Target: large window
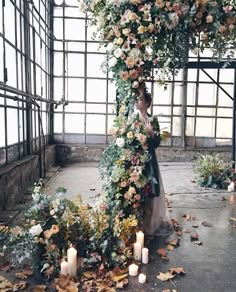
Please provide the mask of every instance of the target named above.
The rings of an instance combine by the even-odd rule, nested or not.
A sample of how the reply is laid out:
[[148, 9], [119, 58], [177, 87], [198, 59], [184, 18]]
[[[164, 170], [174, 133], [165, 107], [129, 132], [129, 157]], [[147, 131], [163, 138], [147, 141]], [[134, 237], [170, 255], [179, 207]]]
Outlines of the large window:
[[26, 155], [38, 152], [39, 148], [48, 143], [49, 125], [49, 113], [50, 107], [47, 101], [50, 99], [49, 90], [49, 74], [50, 70], [49, 65], [49, 45], [51, 33], [49, 27], [49, 0], [36, 0], [32, 1], [18, 0], [9, 0], [0, 2], [0, 105], [0, 166], [20, 158]]
[[[79, 12], [77, 0], [54, 0], [53, 20], [54, 26], [54, 99], [61, 103], [55, 110], [54, 119], [54, 132], [55, 142], [62, 143], [107, 143], [109, 139], [109, 129], [114, 118], [114, 102], [116, 95], [115, 87], [110, 81], [107, 75], [102, 72], [101, 66], [106, 54], [99, 47], [99, 43], [93, 39], [94, 29], [88, 26], [85, 16]], [[167, 127], [172, 134], [167, 146], [187, 146], [198, 147], [226, 145], [231, 145], [232, 129], [232, 103], [234, 71], [230, 69], [209, 69], [204, 72], [200, 69], [189, 69], [186, 74], [182, 69], [169, 83], [167, 90], [163, 90], [156, 84], [147, 84], [154, 97], [152, 112], [158, 115], [161, 128]], [[208, 77], [207, 72], [223, 89], [221, 89]], [[199, 58], [209, 58], [209, 52], [205, 52]], [[190, 53], [190, 61], [197, 61], [196, 57]]]

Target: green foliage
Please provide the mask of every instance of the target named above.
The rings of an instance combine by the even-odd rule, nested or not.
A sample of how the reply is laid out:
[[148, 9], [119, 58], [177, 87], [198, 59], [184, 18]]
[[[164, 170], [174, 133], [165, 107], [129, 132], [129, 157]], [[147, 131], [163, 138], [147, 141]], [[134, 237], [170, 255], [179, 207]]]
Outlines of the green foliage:
[[236, 179], [236, 174], [234, 170], [233, 168], [232, 170], [232, 162], [227, 164], [221, 159], [220, 158], [219, 154], [214, 155], [206, 154], [204, 155], [202, 154], [201, 153], [195, 163], [194, 171], [198, 174], [197, 181], [200, 186], [207, 187], [211, 187], [225, 189], [230, 181], [235, 181]]

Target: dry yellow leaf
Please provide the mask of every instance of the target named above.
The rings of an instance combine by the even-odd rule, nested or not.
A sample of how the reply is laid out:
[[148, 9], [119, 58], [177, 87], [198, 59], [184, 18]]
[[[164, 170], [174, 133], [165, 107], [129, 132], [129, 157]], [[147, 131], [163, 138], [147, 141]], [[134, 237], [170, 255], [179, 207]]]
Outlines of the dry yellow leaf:
[[83, 273], [84, 274], [82, 275], [88, 279], [95, 279], [96, 277], [96, 272], [92, 271], [87, 271]]
[[48, 286], [42, 285], [37, 285], [33, 287], [33, 292], [45, 292], [47, 287]]
[[16, 291], [26, 289], [26, 287], [28, 283], [25, 281], [21, 281], [18, 283], [14, 284], [13, 289], [13, 291]]
[[128, 283], [128, 279], [127, 278], [123, 279], [123, 280], [116, 283], [116, 288], [120, 289], [125, 287]]
[[27, 275], [25, 273], [21, 272], [17, 273], [15, 273], [15, 275], [17, 278], [22, 280], [27, 279]]
[[167, 250], [170, 251], [174, 250], [174, 246], [170, 245], [167, 245]]
[[113, 281], [117, 282], [123, 279], [128, 277], [128, 273], [124, 274], [122, 274], [113, 276], [112, 279]]
[[157, 278], [162, 281], [169, 281], [167, 280], [171, 279], [175, 277], [175, 275], [173, 275], [169, 272], [164, 273], [160, 272], [158, 276], [157, 274]]
[[177, 267], [173, 268], [170, 268], [168, 271], [172, 274], [176, 273], [177, 274], [185, 274], [185, 272], [183, 268], [181, 267]]
[[0, 290], [1, 292], [5, 292], [12, 291], [13, 285], [12, 283], [8, 281], [5, 277], [0, 276]]

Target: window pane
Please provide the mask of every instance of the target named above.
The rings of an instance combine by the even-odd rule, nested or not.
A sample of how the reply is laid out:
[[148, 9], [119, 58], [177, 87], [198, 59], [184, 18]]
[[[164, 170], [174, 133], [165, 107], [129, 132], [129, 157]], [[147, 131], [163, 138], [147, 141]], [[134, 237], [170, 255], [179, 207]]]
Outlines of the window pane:
[[97, 80], [93, 79], [95, 80], [87, 80], [87, 101], [101, 102], [105, 102], [106, 100], [106, 81], [104, 80]]
[[84, 54], [77, 54], [69, 53], [68, 55], [68, 59], [67, 68], [68, 76], [78, 76], [83, 77], [84, 75]]
[[0, 108], [0, 147], [3, 146], [5, 146], [5, 118], [4, 109], [2, 108]]
[[[65, 19], [65, 39], [74, 40], [85, 40], [85, 20], [77, 19]], [[72, 28], [76, 28], [77, 29], [72, 29]]]
[[58, 39], [63, 39], [63, 19], [61, 18], [54, 18], [54, 36]]
[[5, 23], [5, 35], [8, 40], [14, 44], [15, 44], [15, 18], [14, 7], [11, 1], [5, 1], [4, 17]]
[[105, 57], [104, 55], [92, 54], [88, 54], [87, 57], [87, 73], [88, 77], [106, 77], [106, 74], [102, 72], [101, 66], [105, 59]]
[[54, 100], [58, 101], [62, 99], [63, 95], [63, 82], [62, 78], [54, 78]]
[[105, 134], [105, 116], [103, 115], [92, 115], [88, 114], [86, 117], [86, 133], [93, 134]]
[[0, 81], [4, 82], [2, 81], [4, 81], [3, 70], [3, 41], [1, 37], [0, 38]]
[[61, 53], [54, 52], [54, 75], [59, 75], [60, 77], [63, 73], [63, 54]]
[[6, 44], [6, 65], [8, 72], [8, 80], [7, 84], [11, 86], [16, 87], [16, 58], [15, 51], [10, 45]]
[[84, 133], [84, 115], [82, 114], [66, 114], [65, 117], [65, 133]]
[[214, 137], [215, 120], [210, 118], [198, 118], [196, 122], [196, 137]]
[[216, 135], [217, 137], [228, 138], [232, 138], [232, 120], [230, 119], [217, 119], [217, 131]]
[[62, 114], [60, 114], [54, 113], [54, 133], [62, 133]]
[[8, 145], [10, 145], [18, 142], [18, 127], [17, 114], [17, 110], [15, 109], [9, 109], [8, 107], [7, 112], [7, 139]]
[[84, 79], [72, 78], [68, 78], [67, 80], [67, 84], [68, 100], [73, 101], [84, 101]]

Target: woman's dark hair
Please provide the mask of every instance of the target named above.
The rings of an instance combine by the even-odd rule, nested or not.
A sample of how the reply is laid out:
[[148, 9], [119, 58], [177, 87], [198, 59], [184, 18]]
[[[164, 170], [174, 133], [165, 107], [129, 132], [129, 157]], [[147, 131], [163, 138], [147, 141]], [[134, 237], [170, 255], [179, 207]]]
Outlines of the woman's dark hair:
[[144, 97], [145, 103], [146, 103], [148, 108], [149, 108], [152, 102], [152, 98], [151, 93], [148, 92], [145, 86], [144, 91]]

